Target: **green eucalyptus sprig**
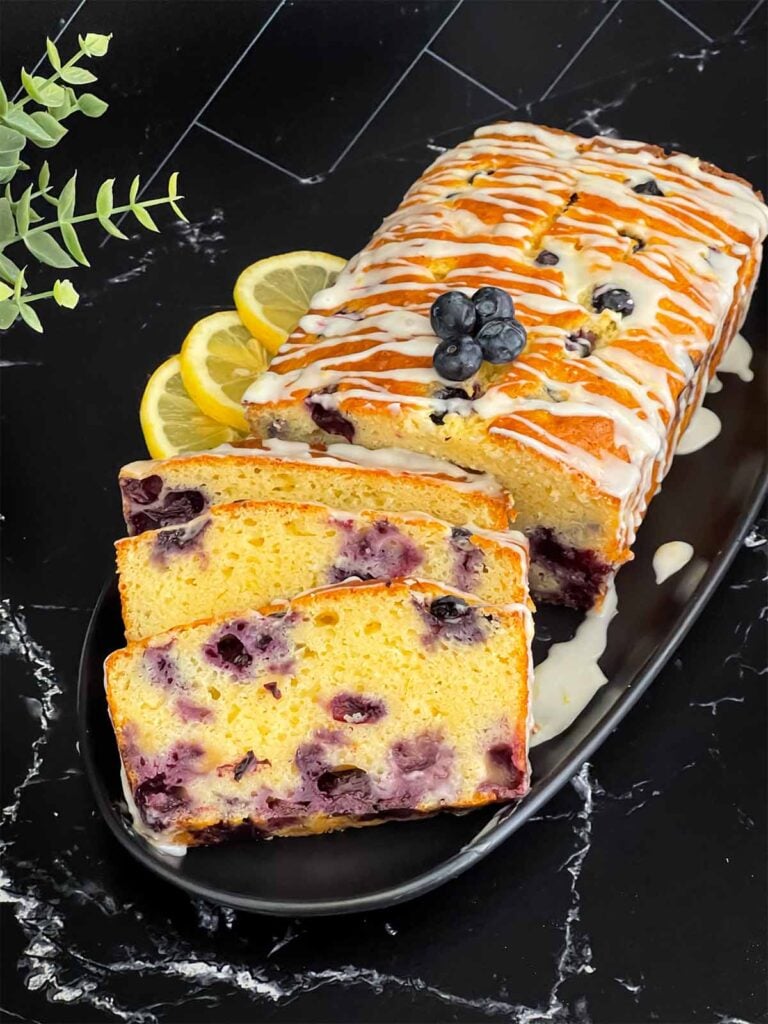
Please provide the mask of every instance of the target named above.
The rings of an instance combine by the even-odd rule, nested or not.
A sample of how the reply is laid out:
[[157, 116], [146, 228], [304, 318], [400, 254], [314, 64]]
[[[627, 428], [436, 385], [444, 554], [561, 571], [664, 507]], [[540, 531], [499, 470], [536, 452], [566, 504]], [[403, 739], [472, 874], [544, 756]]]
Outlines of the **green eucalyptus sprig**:
[[[10, 100], [0, 82], [0, 183], [6, 186], [0, 201], [0, 329], [7, 329], [18, 317], [38, 333], [44, 330], [33, 304], [48, 297], [67, 309], [77, 305], [79, 295], [68, 279], [56, 279], [50, 289], [31, 294], [26, 281], [26, 267], [20, 267], [5, 251], [12, 246], [23, 246], [38, 263], [58, 269], [89, 265], [74, 225], [97, 220], [105, 232], [116, 238], [128, 238], [111, 219], [116, 215], [130, 212], [143, 227], [153, 231], [159, 230], [148, 208], [167, 204], [181, 220], [186, 220], [178, 205], [177, 173], [170, 175], [166, 195], [155, 199], [138, 200], [140, 181], [136, 175], [129, 188], [127, 204], [115, 206], [113, 196], [114, 178], [105, 179], [98, 191], [93, 212], [75, 214], [77, 173], [72, 175], [58, 194], [52, 188], [48, 163], [44, 161], [34, 181], [15, 196], [11, 184], [17, 174], [28, 175], [32, 168], [20, 156], [29, 142], [42, 149], [54, 147], [68, 131], [61, 122], [76, 112], [92, 118], [100, 117], [109, 105], [89, 91], [78, 94], [76, 88], [96, 81], [96, 76], [78, 63], [83, 58], [97, 58], [106, 55], [111, 36], [90, 33], [78, 37], [79, 51], [64, 64], [53, 41], [46, 40], [47, 58], [54, 72], [47, 77], [29, 74], [23, 68], [20, 75], [23, 94], [18, 100]], [[47, 219], [41, 211], [43, 202], [54, 208]]]

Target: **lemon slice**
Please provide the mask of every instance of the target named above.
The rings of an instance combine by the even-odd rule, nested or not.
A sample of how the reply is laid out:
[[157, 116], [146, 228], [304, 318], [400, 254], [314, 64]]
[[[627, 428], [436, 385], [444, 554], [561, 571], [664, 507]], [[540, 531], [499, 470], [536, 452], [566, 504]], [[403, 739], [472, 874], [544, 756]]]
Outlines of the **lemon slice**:
[[207, 316], [196, 323], [187, 335], [180, 353], [181, 378], [189, 395], [202, 412], [221, 423], [242, 431], [247, 431], [247, 423], [241, 407], [241, 398], [246, 389], [268, 366], [269, 356], [263, 346], [252, 337], [235, 311], [223, 311]]
[[140, 410], [140, 421], [147, 448], [153, 458], [165, 458], [184, 452], [204, 450], [242, 438], [242, 433], [212, 419], [199, 410], [185, 389], [182, 381], [179, 355], [174, 355], [158, 367], [149, 379], [142, 398]]
[[333, 284], [347, 261], [324, 252], [296, 251], [263, 259], [247, 267], [240, 275], [235, 285], [234, 300], [242, 321], [254, 337], [264, 345], [271, 354], [275, 353], [310, 307], [312, 298], [317, 292]]

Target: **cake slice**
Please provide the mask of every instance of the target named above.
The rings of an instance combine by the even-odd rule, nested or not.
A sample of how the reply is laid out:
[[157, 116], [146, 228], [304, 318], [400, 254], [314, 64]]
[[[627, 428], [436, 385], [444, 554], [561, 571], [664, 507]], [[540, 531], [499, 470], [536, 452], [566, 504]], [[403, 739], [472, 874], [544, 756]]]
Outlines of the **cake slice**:
[[246, 501], [217, 506], [190, 522], [119, 540], [116, 545], [121, 601], [127, 641], [133, 641], [197, 619], [233, 613], [353, 577], [388, 579], [413, 575], [444, 582], [494, 603], [514, 603], [526, 600], [527, 543], [521, 534], [491, 532], [452, 526], [433, 517], [417, 513], [341, 512], [311, 503]]
[[197, 845], [253, 835], [301, 835], [448, 810], [467, 809], [522, 796], [527, 790], [532, 623], [527, 604], [491, 605], [454, 589], [419, 580], [338, 584], [226, 619], [217, 618], [178, 628], [112, 653], [105, 666], [108, 703], [131, 795], [145, 829], [163, 843]]
[[[329, 288], [313, 296], [312, 307], [270, 365], [243, 396], [253, 434], [316, 442], [341, 437], [372, 449], [393, 444], [493, 474], [514, 495], [517, 525], [531, 540], [533, 596], [585, 608], [601, 598], [615, 569], [629, 558], [636, 531], [671, 462], [679, 439], [705, 393], [708, 381], [744, 319], [760, 265], [761, 245], [768, 229], [768, 209], [747, 182], [697, 158], [611, 137], [586, 138], [556, 129], [516, 122], [489, 125], [436, 159]], [[442, 377], [432, 363], [438, 341], [429, 319], [433, 302], [450, 290], [469, 297], [486, 285], [505, 291], [528, 338], [515, 361], [451, 368], [451, 381]]]
[[492, 476], [465, 469], [446, 461], [395, 448], [372, 451], [347, 443], [310, 445], [273, 439], [250, 439], [235, 445], [226, 445], [209, 452], [194, 453], [165, 460], [145, 460], [124, 466], [119, 477], [124, 515], [129, 534], [190, 521], [211, 505], [242, 499], [312, 501], [351, 511], [378, 509], [390, 511], [421, 511], [435, 515], [455, 525], [473, 524], [486, 529], [505, 530], [514, 514], [510, 497]]

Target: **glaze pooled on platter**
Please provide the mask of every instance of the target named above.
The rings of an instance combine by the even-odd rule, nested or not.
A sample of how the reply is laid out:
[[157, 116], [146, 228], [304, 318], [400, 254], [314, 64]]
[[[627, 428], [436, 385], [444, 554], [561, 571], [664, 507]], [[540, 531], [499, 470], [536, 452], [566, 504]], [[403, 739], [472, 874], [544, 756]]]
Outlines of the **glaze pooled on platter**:
[[657, 584], [661, 584], [688, 564], [693, 556], [695, 550], [691, 544], [681, 541], [670, 541], [660, 546], [654, 554], [652, 564]]
[[533, 727], [531, 741], [532, 748], [551, 739], [566, 730], [584, 709], [597, 691], [608, 679], [597, 664], [606, 647], [608, 628], [618, 609], [615, 585], [612, 581], [607, 590], [601, 608], [589, 610], [572, 639], [552, 645], [544, 661], [535, 666], [532, 699]]
[[681, 456], [690, 454], [698, 451], [716, 439], [721, 432], [722, 424], [719, 417], [714, 411], [702, 406], [695, 411], [677, 447], [676, 455]]

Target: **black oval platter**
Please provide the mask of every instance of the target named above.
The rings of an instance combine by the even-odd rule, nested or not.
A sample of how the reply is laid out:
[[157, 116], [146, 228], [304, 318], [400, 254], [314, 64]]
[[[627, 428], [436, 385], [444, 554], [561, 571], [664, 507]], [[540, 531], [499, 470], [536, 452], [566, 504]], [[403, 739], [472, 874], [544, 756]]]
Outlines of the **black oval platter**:
[[[617, 576], [619, 612], [610, 625], [607, 647], [600, 664], [609, 679], [574, 724], [563, 734], [532, 750], [533, 782], [529, 795], [515, 806], [457, 816], [448, 815], [314, 837], [238, 843], [190, 850], [182, 859], [157, 852], [131, 829], [121, 791], [118, 754], [107, 711], [103, 685], [103, 660], [124, 642], [116, 583], [108, 581], [95, 608], [84, 643], [80, 669], [78, 705], [81, 750], [99, 808], [113, 834], [145, 867], [196, 896], [247, 911], [290, 916], [338, 914], [380, 908], [418, 896], [462, 873], [514, 833], [558, 791], [628, 713], [679, 644], [723, 576], [746, 533], [765, 492], [765, 435], [766, 352], [756, 351], [753, 364], [756, 379], [748, 385], [728, 374], [722, 391], [707, 397], [706, 404], [721, 416], [723, 432], [701, 451], [677, 458], [640, 531], [633, 560]], [[580, 617], [564, 609], [542, 607], [537, 615], [535, 655], [538, 662], [550, 643], [571, 636]], [[651, 562], [657, 546], [673, 539], [692, 543], [696, 554], [686, 568], [660, 586], [656, 584]], [[759, 337], [765, 318], [752, 310], [752, 337]]]

